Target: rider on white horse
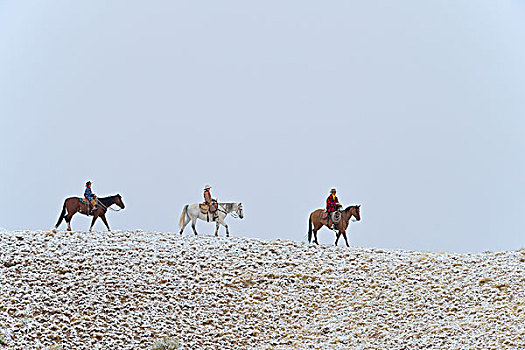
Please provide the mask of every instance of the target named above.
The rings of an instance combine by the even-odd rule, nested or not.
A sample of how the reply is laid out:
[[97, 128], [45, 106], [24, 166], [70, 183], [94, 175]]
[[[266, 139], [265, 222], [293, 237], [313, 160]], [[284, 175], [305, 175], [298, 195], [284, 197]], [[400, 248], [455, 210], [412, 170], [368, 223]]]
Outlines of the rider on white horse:
[[[233, 217], [243, 218], [243, 210], [242, 203], [219, 203], [215, 202], [217, 209], [216, 211], [217, 217], [215, 221], [216, 226], [215, 231], [215, 235], [218, 236], [219, 225], [226, 227], [226, 236], [229, 236], [229, 228], [225, 221], [226, 216], [231, 213]], [[179, 222], [180, 232], [181, 235], [187, 224], [191, 222], [191, 224], [194, 234], [197, 235], [196, 227], [195, 227], [197, 219], [209, 222], [210, 218], [207, 214], [203, 214], [200, 208], [201, 203], [190, 204], [184, 206]]]
[[213, 214], [213, 221], [216, 221], [218, 217], [217, 214], [217, 209], [218, 209], [216, 200], [212, 198], [210, 188], [211, 190], [211, 186], [207, 185], [206, 185], [204, 189], [204, 200], [203, 205], [207, 205], [209, 207], [209, 211]]

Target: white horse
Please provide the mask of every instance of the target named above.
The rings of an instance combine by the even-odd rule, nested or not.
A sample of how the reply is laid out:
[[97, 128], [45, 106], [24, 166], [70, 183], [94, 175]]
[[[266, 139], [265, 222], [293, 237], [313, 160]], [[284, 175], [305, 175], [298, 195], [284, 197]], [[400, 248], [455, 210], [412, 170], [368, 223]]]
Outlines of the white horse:
[[[196, 204], [186, 205], [184, 207], [179, 221], [180, 233], [182, 236], [183, 231], [187, 224], [191, 221], [194, 234], [197, 235], [196, 227], [195, 227], [197, 219], [209, 222], [213, 222], [214, 221], [212, 213], [202, 214], [198, 203]], [[227, 225], [224, 220], [229, 213], [231, 213], [233, 217], [243, 218], [243, 212], [242, 203], [218, 203], [217, 216], [216, 223], [215, 236], [218, 236], [219, 224], [223, 225], [226, 229], [226, 236], [229, 237], [229, 230]]]

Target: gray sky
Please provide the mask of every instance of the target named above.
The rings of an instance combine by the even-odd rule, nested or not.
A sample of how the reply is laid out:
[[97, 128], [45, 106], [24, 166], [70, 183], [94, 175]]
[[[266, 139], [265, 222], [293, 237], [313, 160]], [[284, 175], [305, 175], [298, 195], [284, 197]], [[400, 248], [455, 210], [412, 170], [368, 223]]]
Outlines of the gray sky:
[[[108, 215], [111, 228], [175, 231], [183, 204], [202, 201], [202, 187], [209, 183], [219, 201], [243, 201], [245, 220], [228, 219], [233, 235], [304, 240], [310, 211], [323, 206], [330, 187], [336, 187], [343, 205], [362, 204], [362, 222], [350, 224], [351, 245], [459, 252], [516, 249], [524, 246], [525, 150], [525, 4], [520, 1], [415, 1], [285, 1], [153, 1], [88, 1], [0, 1], [0, 226], [9, 229], [46, 229], [54, 226], [65, 197], [82, 194], [86, 180], [93, 180], [93, 191], [101, 196], [121, 193], [128, 208]], [[75, 216], [73, 229], [87, 229], [89, 218]], [[321, 242], [333, 244], [333, 234], [324, 228], [320, 233]], [[199, 223], [201, 233], [212, 233], [212, 224]], [[105, 229], [100, 221], [95, 228]]]

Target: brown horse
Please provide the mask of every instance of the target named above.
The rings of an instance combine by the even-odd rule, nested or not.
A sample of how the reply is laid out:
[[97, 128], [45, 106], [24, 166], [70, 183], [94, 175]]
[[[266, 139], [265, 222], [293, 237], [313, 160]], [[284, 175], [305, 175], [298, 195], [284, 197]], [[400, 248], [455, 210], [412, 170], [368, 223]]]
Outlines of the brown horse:
[[[335, 228], [336, 232], [336, 236], [335, 245], [337, 246], [340, 236], [343, 235], [347, 247], [350, 247], [347, 239], [346, 230], [349, 224], [351, 217], [354, 216], [357, 221], [360, 221], [360, 205], [356, 205], [354, 206], [350, 206], [345, 209], [341, 211], [341, 218], [339, 222]], [[309, 217], [309, 222], [308, 241], [310, 244], [312, 237], [312, 232], [314, 235], [314, 243], [319, 244], [317, 237], [317, 231], [324, 226], [328, 226], [328, 218], [324, 219], [321, 218], [321, 214], [323, 213], [324, 209], [317, 209], [311, 213]]]
[[[57, 223], [56, 222], [55, 229], [60, 225], [64, 218], [68, 226], [67, 230], [71, 232], [71, 220], [74, 214], [78, 212], [85, 215], [90, 215], [90, 207], [84, 199], [85, 203], [81, 202], [81, 198], [75, 197], [71, 197], [64, 200], [63, 208]], [[97, 198], [97, 209], [93, 213], [93, 218], [89, 229], [90, 233], [94, 224], [98, 217], [101, 217], [108, 230], [111, 231], [105, 216], [107, 209], [114, 203], [122, 209], [125, 208], [121, 195], [117, 194], [112, 196], [101, 198]]]

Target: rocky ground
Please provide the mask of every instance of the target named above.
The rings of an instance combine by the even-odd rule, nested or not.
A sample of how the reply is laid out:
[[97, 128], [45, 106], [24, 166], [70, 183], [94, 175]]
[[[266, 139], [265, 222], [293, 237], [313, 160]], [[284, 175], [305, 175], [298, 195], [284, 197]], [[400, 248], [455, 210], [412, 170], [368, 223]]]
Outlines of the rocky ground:
[[166, 336], [179, 339], [184, 349], [486, 349], [525, 349], [525, 250], [474, 254], [455, 254], [357, 248], [336, 248], [329, 246], [310, 246], [302, 242], [202, 236], [198, 237], [140, 231], [94, 232], [0, 231], [0, 349], [151, 349], [155, 340]]

